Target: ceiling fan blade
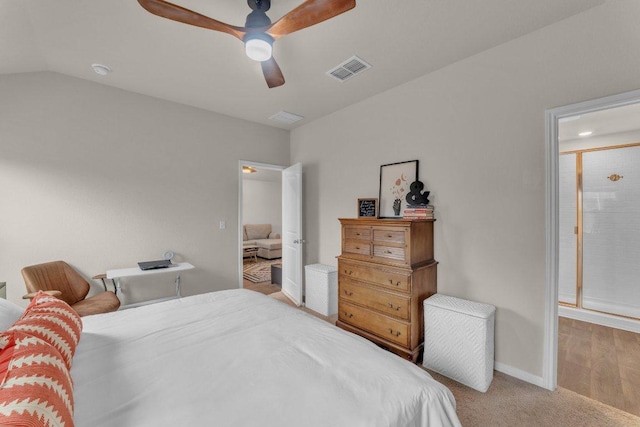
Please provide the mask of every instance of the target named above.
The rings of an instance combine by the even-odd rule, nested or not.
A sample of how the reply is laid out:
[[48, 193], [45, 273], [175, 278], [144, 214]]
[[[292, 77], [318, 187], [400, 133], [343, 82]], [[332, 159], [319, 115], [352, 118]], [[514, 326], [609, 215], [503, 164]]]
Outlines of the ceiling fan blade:
[[266, 32], [275, 39], [277, 39], [286, 35], [319, 23], [348, 11], [356, 6], [356, 0], [308, 0], [291, 11], [269, 27]]
[[261, 62], [262, 70], [266, 81], [269, 88], [277, 87], [283, 85], [285, 81], [284, 77], [277, 63], [272, 56], [269, 60]]
[[149, 12], [158, 16], [179, 22], [203, 28], [227, 33], [241, 40], [242, 41], [247, 29], [243, 27], [238, 27], [218, 21], [193, 11], [163, 0], [138, 0], [140, 5]]

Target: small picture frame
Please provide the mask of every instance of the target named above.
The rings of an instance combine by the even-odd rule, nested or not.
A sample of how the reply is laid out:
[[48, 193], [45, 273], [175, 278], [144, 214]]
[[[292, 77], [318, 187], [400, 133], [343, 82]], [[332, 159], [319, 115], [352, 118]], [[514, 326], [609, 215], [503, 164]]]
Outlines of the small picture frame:
[[403, 162], [381, 165], [380, 170], [380, 176], [379, 199], [380, 203], [379, 210], [379, 217], [400, 219], [403, 215], [403, 210], [407, 207], [406, 197], [410, 190], [410, 184], [418, 179], [418, 160], [412, 160]]
[[379, 206], [377, 198], [358, 198], [358, 218], [378, 218], [378, 206]]

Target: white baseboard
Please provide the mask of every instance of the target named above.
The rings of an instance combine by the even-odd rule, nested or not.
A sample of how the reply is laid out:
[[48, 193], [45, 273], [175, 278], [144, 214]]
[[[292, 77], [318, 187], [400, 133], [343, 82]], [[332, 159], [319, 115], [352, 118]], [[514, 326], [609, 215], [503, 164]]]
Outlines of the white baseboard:
[[516, 378], [521, 380], [532, 384], [544, 388], [543, 383], [543, 378], [539, 376], [534, 375], [519, 369], [496, 361], [494, 364], [494, 368], [495, 370]]
[[640, 333], [640, 321], [587, 310], [580, 309], [562, 306], [558, 306], [558, 312], [559, 316], [581, 321], [598, 324], [604, 326], [615, 328], [632, 332]]

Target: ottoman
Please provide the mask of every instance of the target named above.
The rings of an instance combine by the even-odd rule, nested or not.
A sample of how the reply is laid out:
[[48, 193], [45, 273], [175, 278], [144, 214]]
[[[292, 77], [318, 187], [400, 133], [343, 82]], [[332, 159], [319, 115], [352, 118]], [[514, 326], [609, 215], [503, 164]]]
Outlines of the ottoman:
[[493, 377], [494, 357], [494, 328], [495, 306], [474, 302], [440, 294], [435, 294], [424, 301], [424, 310], [425, 332], [423, 366], [479, 391], [486, 392], [490, 385]]

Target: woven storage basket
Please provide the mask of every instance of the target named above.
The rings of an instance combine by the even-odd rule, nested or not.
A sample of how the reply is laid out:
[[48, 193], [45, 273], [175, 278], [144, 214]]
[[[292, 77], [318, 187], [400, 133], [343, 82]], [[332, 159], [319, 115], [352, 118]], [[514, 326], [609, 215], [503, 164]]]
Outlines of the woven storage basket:
[[495, 306], [474, 302], [440, 294], [435, 294], [424, 301], [425, 333], [423, 366], [468, 386], [485, 393], [492, 381], [494, 365], [494, 326]]
[[306, 297], [305, 302], [306, 307], [310, 309], [326, 316], [337, 314], [337, 268], [322, 264], [314, 264], [305, 266], [305, 293]]

